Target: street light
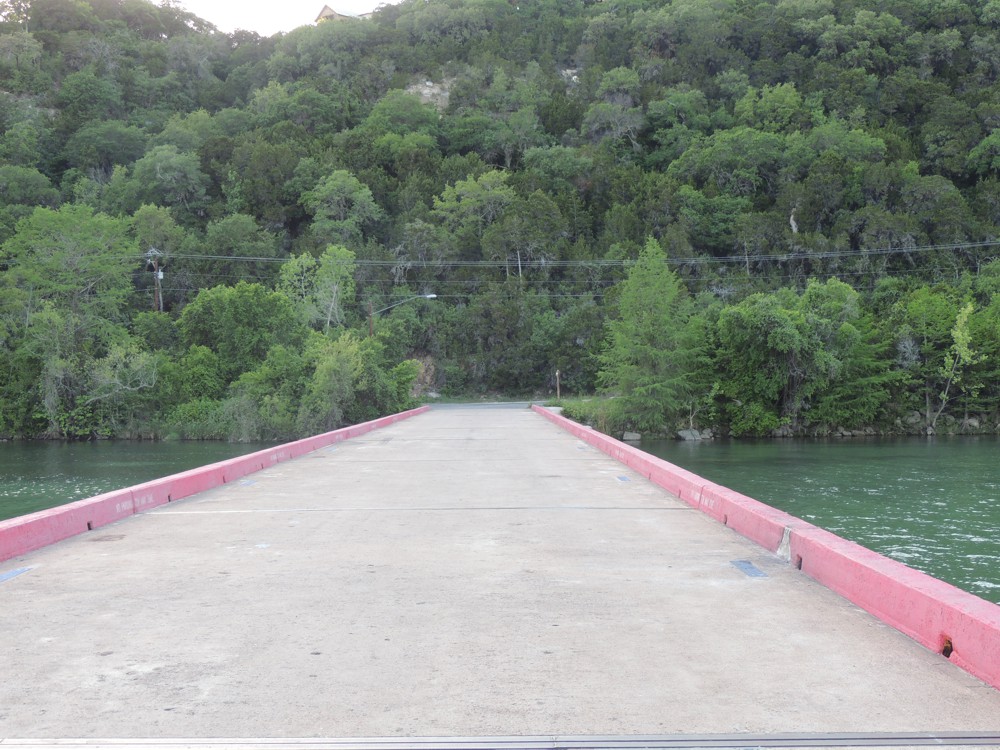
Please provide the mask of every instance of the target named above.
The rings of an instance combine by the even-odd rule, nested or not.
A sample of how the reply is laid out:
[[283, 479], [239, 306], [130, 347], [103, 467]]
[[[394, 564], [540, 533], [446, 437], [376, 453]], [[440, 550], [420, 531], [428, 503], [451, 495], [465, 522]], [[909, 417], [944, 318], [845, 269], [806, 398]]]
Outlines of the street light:
[[373, 326], [374, 316], [402, 304], [419, 299], [434, 299], [438, 296], [432, 292], [431, 294], [419, 295], [405, 299], [378, 310], [373, 310], [373, 305], [370, 299], [369, 302], [369, 337], [373, 337]]

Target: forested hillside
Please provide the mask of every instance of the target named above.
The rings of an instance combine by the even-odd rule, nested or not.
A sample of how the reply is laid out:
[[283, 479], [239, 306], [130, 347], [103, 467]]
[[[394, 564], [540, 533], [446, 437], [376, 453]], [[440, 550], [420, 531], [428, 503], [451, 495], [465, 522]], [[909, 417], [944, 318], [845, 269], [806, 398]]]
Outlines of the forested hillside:
[[169, 0], [0, 0], [0, 437], [198, 437], [283, 439], [408, 406], [414, 380], [445, 394], [550, 394], [559, 370], [564, 394], [612, 393], [614, 424], [648, 430], [711, 426], [744, 435], [846, 428], [993, 430], [1000, 410], [1000, 262], [1000, 0], [519, 0], [406, 0], [365, 20], [328, 21], [271, 38], [220, 32]]

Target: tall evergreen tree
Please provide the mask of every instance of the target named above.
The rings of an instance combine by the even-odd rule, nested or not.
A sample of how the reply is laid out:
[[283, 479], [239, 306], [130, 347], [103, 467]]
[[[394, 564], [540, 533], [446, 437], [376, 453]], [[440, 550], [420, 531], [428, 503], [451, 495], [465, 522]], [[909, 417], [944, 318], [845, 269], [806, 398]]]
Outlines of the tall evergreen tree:
[[600, 357], [599, 381], [607, 392], [617, 394], [627, 422], [640, 430], [661, 430], [682, 412], [695, 390], [695, 361], [699, 342], [692, 337], [693, 303], [680, 278], [668, 267], [666, 254], [655, 239], [649, 238], [625, 280], [618, 287], [617, 316], [607, 322], [607, 345]]

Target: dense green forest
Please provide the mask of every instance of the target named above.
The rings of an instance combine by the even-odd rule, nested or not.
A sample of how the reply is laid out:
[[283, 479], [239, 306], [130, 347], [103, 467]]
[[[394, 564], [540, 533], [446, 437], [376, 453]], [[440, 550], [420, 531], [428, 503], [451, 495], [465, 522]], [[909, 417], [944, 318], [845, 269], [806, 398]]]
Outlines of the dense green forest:
[[0, 0], [0, 437], [168, 437], [284, 440], [409, 406], [414, 386], [448, 395], [549, 395], [559, 372], [563, 394], [607, 394], [602, 419], [617, 428], [665, 431], [691, 426], [747, 436], [850, 429], [993, 431], [1000, 420], [1000, 80], [1000, 0], [406, 0], [363, 20], [329, 21], [265, 39], [251, 32], [222, 33], [170, 0]]

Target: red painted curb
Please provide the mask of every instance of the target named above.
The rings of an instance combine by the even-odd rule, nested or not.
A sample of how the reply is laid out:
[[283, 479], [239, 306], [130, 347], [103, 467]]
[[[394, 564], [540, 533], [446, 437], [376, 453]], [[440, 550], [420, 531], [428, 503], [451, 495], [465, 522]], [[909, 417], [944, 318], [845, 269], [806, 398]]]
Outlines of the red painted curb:
[[950, 660], [994, 687], [1000, 688], [1000, 607], [954, 586], [817, 527], [804, 524], [790, 533], [791, 562], [808, 575], [933, 651], [947, 655]]
[[0, 521], [0, 562], [5, 561], [144, 511], [221, 485], [260, 470], [351, 437], [355, 437], [427, 411], [429, 406], [422, 407], [223, 461], [31, 514]]
[[772, 552], [776, 552], [784, 539], [786, 528], [802, 522], [788, 514], [709, 481], [699, 476], [590, 428], [581, 425], [536, 405], [533, 409], [566, 430], [641, 474], [691, 506], [699, 509]]
[[0, 521], [0, 562], [12, 558], [83, 532], [97, 528], [134, 514], [134, 505], [131, 489], [122, 489], [16, 518]]
[[535, 412], [603, 452], [629, 466], [689, 504], [792, 563], [810, 577], [935, 652], [944, 654], [949, 660], [995, 688], [1000, 688], [1000, 606], [826, 531], [793, 516], [703, 478], [539, 406], [531, 406]]

